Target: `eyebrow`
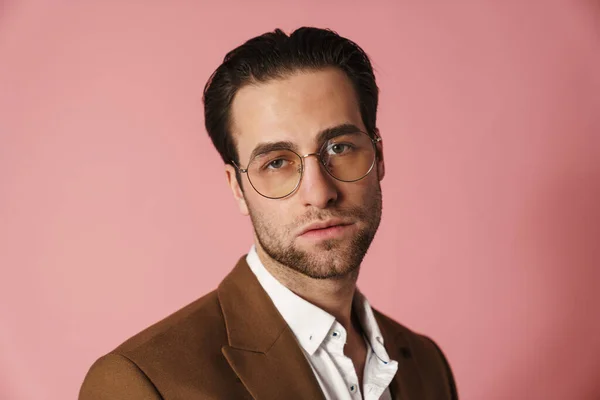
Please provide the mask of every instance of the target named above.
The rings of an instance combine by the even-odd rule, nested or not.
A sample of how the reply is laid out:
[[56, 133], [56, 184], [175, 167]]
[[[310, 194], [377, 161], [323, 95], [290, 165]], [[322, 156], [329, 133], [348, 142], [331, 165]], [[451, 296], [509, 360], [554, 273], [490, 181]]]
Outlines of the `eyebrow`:
[[[341, 124], [339, 125], [327, 128], [319, 132], [316, 138], [316, 142], [321, 146], [326, 141], [341, 135], [361, 132], [360, 128], [353, 124]], [[274, 142], [262, 142], [256, 145], [250, 155], [249, 159], [250, 161], [256, 156], [270, 151], [281, 150], [292, 150], [298, 152], [298, 146], [294, 143], [290, 141], [278, 141]]]

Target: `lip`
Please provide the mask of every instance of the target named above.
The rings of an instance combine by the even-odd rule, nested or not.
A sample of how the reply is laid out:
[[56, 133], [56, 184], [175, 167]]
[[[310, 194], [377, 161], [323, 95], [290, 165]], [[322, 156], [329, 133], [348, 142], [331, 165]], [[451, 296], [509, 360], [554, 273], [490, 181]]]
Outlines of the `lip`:
[[340, 219], [331, 219], [331, 220], [316, 222], [308, 225], [303, 228], [298, 236], [301, 236], [312, 231], [316, 231], [334, 227], [339, 227], [344, 226], [351, 225], [351, 223], [344, 221]]

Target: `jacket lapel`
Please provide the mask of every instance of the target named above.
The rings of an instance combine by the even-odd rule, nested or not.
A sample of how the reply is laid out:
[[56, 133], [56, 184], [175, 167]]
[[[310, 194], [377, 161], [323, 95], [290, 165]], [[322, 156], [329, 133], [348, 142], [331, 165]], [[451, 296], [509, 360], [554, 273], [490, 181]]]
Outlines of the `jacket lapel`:
[[374, 310], [374, 314], [382, 334], [385, 348], [390, 358], [398, 362], [398, 369], [389, 387], [391, 392], [392, 398], [396, 400], [404, 400], [421, 399], [426, 398], [422, 379], [418, 372], [418, 367], [413, 357], [409, 343], [404, 333], [396, 328], [389, 318]]
[[260, 400], [285, 398], [290, 400], [301, 399], [325, 399], [311, 367], [294, 335], [246, 263], [244, 255], [238, 262], [236, 266], [218, 287], [218, 295], [225, 321], [229, 344], [222, 347], [222, 352], [234, 371], [254, 398]]

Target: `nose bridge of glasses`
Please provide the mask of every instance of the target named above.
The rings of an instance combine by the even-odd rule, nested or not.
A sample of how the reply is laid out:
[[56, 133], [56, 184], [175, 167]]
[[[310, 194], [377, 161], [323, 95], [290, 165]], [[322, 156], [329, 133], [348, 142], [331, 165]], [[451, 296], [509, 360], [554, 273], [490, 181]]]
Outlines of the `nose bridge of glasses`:
[[320, 153], [316, 152], [312, 153], [310, 153], [302, 155], [301, 157], [302, 159], [306, 159], [308, 157], [312, 156], [316, 156], [318, 160], [319, 158], [320, 160]]
[[324, 165], [323, 161], [321, 157], [321, 153], [319, 152], [315, 152], [311, 153], [308, 153], [301, 156], [300, 156], [303, 162], [302, 161], [303, 167], [304, 170], [305, 166], [305, 162], [304, 160], [311, 156], [312, 156], [316, 157], [318, 164]]

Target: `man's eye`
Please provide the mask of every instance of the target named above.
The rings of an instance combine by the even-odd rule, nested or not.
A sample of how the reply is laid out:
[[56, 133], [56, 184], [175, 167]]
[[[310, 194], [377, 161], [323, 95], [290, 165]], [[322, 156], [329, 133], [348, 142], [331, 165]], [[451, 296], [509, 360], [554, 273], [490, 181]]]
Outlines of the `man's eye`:
[[329, 146], [328, 151], [329, 155], [337, 155], [342, 154], [350, 150], [352, 146], [348, 144], [344, 143], [337, 143]]
[[279, 169], [285, 166], [285, 164], [286, 160], [282, 159], [277, 159], [268, 163], [266, 166], [267, 169]]

